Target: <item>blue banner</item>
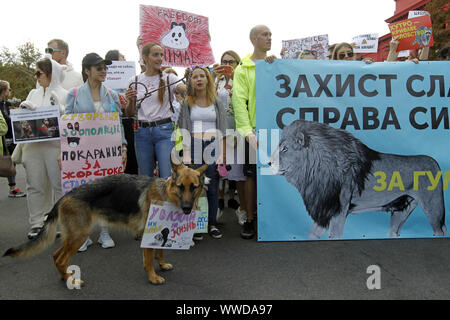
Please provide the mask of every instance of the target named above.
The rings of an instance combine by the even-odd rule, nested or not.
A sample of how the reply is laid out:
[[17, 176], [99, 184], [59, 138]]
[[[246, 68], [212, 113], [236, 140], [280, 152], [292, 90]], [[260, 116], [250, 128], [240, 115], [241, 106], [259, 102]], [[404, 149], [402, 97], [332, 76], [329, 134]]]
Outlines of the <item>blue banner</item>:
[[448, 189], [450, 178], [449, 126], [450, 66], [449, 62], [390, 62], [376, 63], [306, 60], [277, 60], [271, 64], [261, 61], [256, 62], [256, 99], [258, 146], [258, 241], [289, 241], [329, 239], [429, 238], [447, 236], [445, 211], [449, 212], [450, 196]]

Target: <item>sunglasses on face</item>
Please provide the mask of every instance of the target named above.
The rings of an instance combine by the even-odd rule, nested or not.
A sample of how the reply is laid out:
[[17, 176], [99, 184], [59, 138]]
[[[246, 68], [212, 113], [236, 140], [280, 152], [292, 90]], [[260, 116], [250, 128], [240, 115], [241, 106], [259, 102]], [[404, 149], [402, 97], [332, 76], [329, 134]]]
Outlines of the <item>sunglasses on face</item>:
[[52, 54], [55, 52], [61, 52], [64, 50], [60, 49], [56, 49], [48, 47], [48, 48], [45, 49], [45, 53]]
[[342, 60], [343, 59], [347, 56], [347, 57], [352, 58], [354, 54], [353, 52], [348, 52], [344, 53], [339, 53], [338, 57]]
[[106, 66], [103, 67], [101, 66], [97, 67], [96, 66], [96, 70], [99, 72], [104, 71], [102, 70], [107, 71], [108, 69], [108, 67]]

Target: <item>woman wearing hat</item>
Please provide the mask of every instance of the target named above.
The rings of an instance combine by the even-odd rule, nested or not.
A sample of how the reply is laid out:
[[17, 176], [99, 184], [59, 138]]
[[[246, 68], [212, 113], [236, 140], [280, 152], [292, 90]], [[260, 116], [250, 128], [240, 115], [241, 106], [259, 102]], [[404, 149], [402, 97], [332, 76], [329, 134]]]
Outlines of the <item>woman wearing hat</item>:
[[[84, 84], [77, 88], [70, 90], [67, 96], [67, 102], [65, 112], [66, 114], [79, 113], [87, 113], [118, 112], [121, 119], [120, 103], [119, 97], [114, 91], [107, 89], [103, 83], [106, 77], [107, 65], [113, 64], [110, 60], [106, 60], [95, 53], [89, 53], [82, 59], [82, 73]], [[105, 225], [101, 224], [101, 232], [98, 241], [104, 248], [111, 248], [116, 245], [109, 235], [108, 229]], [[122, 162], [124, 167], [126, 166], [127, 154], [126, 141], [121, 120], [120, 118], [122, 138]], [[88, 246], [92, 244], [92, 240], [88, 237], [85, 243], [80, 247], [79, 251], [85, 251]]]

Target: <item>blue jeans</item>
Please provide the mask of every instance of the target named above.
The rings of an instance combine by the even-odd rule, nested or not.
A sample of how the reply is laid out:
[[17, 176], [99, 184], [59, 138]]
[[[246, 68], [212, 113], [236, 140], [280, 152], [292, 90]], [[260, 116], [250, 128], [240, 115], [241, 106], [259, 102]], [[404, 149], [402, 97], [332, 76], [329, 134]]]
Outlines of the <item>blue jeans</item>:
[[162, 178], [167, 178], [171, 176], [171, 166], [170, 155], [174, 144], [171, 140], [172, 133], [174, 129], [172, 123], [168, 123], [157, 126], [145, 128], [139, 128], [138, 132], [135, 132], [135, 146], [136, 154], [140, 175], [149, 176], [154, 176], [155, 160], [155, 154], [158, 162], [159, 170], [159, 176]]
[[[217, 166], [214, 161], [211, 165], [210, 163], [205, 173], [210, 180], [210, 182], [207, 186], [207, 191], [206, 191], [208, 203], [208, 222], [209, 226], [217, 224], [218, 198], [219, 175], [217, 171]], [[201, 145], [201, 153], [203, 153], [206, 147], [215, 141], [214, 139], [210, 140], [202, 140], [191, 138], [191, 157], [194, 162], [195, 156], [196, 153], [199, 158], [200, 150], [194, 150]], [[212, 157], [216, 158], [216, 149], [214, 149], [209, 153]], [[199, 168], [202, 164], [193, 164], [194, 168]], [[204, 159], [202, 159], [202, 163], [205, 163]]]

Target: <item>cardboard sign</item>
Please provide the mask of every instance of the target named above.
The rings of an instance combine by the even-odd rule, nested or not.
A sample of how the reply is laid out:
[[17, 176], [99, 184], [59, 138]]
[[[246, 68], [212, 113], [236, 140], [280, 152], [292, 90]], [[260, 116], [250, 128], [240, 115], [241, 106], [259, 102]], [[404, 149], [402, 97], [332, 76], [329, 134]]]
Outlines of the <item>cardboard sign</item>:
[[432, 26], [431, 19], [429, 15], [425, 15], [414, 18], [405, 20], [399, 22], [393, 23], [389, 25], [393, 38], [395, 38], [399, 41], [399, 45], [396, 52], [408, 49], [416, 49], [426, 47], [430, 47], [434, 45], [432, 30]]
[[172, 203], [168, 202], [156, 202], [151, 204], [141, 244], [141, 248], [167, 249], [182, 250], [189, 250], [193, 235], [196, 229], [198, 212], [194, 210], [188, 215], [184, 214], [181, 209]]
[[297, 59], [299, 54], [300, 53], [305, 50], [312, 52], [319, 60], [323, 60], [327, 59], [328, 47], [328, 35], [319, 35], [315, 36], [297, 39], [291, 40], [282, 40], [282, 53], [283, 51], [282, 59]]
[[51, 106], [47, 107], [40, 107], [33, 111], [26, 109], [10, 109], [10, 116], [13, 129], [13, 140], [15, 144], [59, 140], [59, 117], [60, 115], [58, 106]]
[[135, 63], [127, 61], [112, 61], [112, 64], [108, 66], [107, 75], [104, 83], [107, 88], [114, 89], [127, 89], [131, 78], [136, 76], [136, 72]]
[[67, 193], [74, 188], [99, 178], [106, 176], [123, 173], [122, 158], [122, 147], [121, 128], [119, 115], [116, 111], [115, 113], [94, 113], [66, 114], [61, 117], [60, 137], [61, 139], [61, 181], [63, 194]]
[[366, 34], [357, 36], [352, 39], [352, 41], [355, 45], [353, 49], [354, 53], [377, 53], [378, 49], [378, 34], [376, 33], [374, 34]]
[[162, 45], [164, 52], [164, 56], [163, 65], [170, 66], [188, 67], [195, 65], [210, 65], [214, 63], [213, 53], [210, 44], [209, 23], [207, 17], [202, 16], [178, 10], [160, 7], [144, 5], [140, 5], [140, 36], [142, 40], [142, 45], [149, 42], [156, 42]]

